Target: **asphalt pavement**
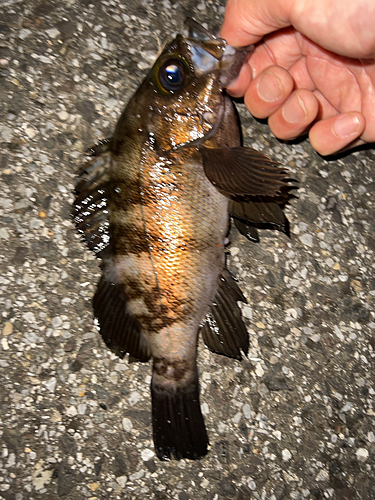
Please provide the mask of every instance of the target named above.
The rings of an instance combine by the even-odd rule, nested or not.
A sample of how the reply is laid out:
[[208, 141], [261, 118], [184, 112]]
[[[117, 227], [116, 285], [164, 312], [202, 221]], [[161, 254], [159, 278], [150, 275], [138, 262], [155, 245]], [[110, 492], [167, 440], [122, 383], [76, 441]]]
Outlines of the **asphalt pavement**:
[[76, 173], [82, 161], [85, 149], [112, 134], [116, 121], [164, 42], [182, 27], [184, 18], [190, 15], [216, 33], [223, 19], [224, 1], [117, 0], [95, 1], [3, 0], [0, 4], [0, 310], [1, 314], [0, 335], [0, 500], [79, 500], [156, 499], [369, 500], [375, 498], [374, 462], [375, 450], [374, 376], [375, 324], [375, 154], [372, 148], [327, 160], [316, 154], [306, 139], [293, 144], [276, 141], [265, 123], [257, 121], [239, 104], [245, 142], [289, 167], [293, 177], [299, 180], [298, 195], [286, 209], [291, 227], [291, 237], [264, 230], [257, 245], [231, 230], [228, 262], [249, 302], [244, 308], [251, 344], [248, 358], [241, 362], [214, 355], [200, 341], [198, 363], [201, 385], [201, 401], [211, 445], [208, 455], [200, 461], [160, 462], [153, 451], [150, 411], [150, 365], [120, 360], [105, 347], [94, 324], [91, 302], [99, 275], [99, 266], [76, 232], [69, 215]]

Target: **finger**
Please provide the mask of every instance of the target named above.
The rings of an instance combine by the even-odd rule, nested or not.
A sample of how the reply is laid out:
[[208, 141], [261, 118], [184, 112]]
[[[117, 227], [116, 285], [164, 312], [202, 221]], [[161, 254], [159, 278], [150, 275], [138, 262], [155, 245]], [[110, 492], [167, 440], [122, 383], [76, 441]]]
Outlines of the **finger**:
[[322, 155], [329, 155], [337, 152], [345, 148], [359, 138], [365, 129], [366, 123], [364, 116], [358, 112], [348, 112], [317, 122], [310, 130], [309, 135], [310, 141], [313, 148]]
[[317, 118], [319, 120], [324, 120], [338, 115], [339, 111], [322, 95], [320, 91], [316, 90], [315, 89], [314, 93], [319, 103], [319, 110]]
[[229, 44], [235, 46], [245, 46], [257, 42], [266, 34], [290, 25], [290, 11], [292, 7], [292, 2], [280, 2], [276, 0], [253, 0], [250, 2], [247, 0], [229, 0], [226, 6], [225, 16], [223, 24], [219, 35], [226, 39]]
[[258, 118], [267, 118], [286, 101], [293, 89], [293, 80], [287, 71], [277, 66], [272, 66], [268, 68], [252, 81], [244, 97], [245, 105], [254, 116]]
[[229, 94], [234, 97], [241, 97], [245, 94], [246, 90], [249, 86], [252, 78], [251, 75], [251, 69], [249, 64], [245, 63], [242, 67], [240, 73], [238, 77], [235, 81], [231, 83], [229, 87], [226, 89]]
[[346, 151], [350, 150], [357, 147], [361, 146], [368, 143], [365, 141], [361, 139], [356, 139], [356, 140], [345, 147], [341, 150], [339, 151], [340, 153]]
[[375, 12], [375, 3], [370, 1], [364, 2], [365, 8], [358, 2], [345, 2], [345, 8], [335, 8], [335, 2], [327, 2], [327, 0], [299, 1], [260, 0], [229, 0], [226, 7], [225, 17], [221, 32], [221, 36], [227, 40], [229, 44], [236, 46], [244, 46], [258, 41], [265, 35], [292, 25], [298, 31], [328, 50], [341, 55], [354, 58], [373, 58], [375, 54], [373, 35], [369, 23], [373, 19]]
[[253, 53], [250, 59], [254, 77], [254, 72], [256, 72], [256, 76], [268, 66], [273, 65], [281, 66], [289, 71], [302, 56], [300, 42], [301, 35], [292, 27], [287, 27], [265, 36], [261, 42], [257, 44]]
[[290, 140], [302, 135], [315, 119], [318, 113], [319, 107], [319, 103], [314, 94], [306, 89], [295, 90], [282, 107], [275, 111], [270, 117], [268, 121], [269, 127], [276, 137], [285, 140]]
[[306, 61], [305, 57], [301, 56], [292, 67], [289, 68], [289, 72], [294, 80], [296, 88], [306, 89], [311, 91], [315, 91], [316, 87], [315, 82], [311, 78], [306, 66]]

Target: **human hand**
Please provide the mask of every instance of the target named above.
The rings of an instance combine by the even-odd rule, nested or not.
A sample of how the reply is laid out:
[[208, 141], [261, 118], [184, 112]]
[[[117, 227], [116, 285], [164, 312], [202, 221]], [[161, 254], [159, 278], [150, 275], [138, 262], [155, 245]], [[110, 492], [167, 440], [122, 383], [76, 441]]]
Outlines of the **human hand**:
[[343, 0], [339, 2], [332, 0], [228, 0], [224, 21], [220, 34], [232, 46], [242, 46], [257, 43], [255, 50], [241, 70], [240, 76], [228, 90], [235, 97], [244, 96], [244, 102], [251, 113], [258, 118], [267, 118], [271, 130], [278, 138], [286, 140], [293, 139], [309, 131], [310, 144], [322, 155], [328, 155], [344, 149], [375, 141], [375, 33], [372, 26], [375, 15], [375, 2], [371, 0]]

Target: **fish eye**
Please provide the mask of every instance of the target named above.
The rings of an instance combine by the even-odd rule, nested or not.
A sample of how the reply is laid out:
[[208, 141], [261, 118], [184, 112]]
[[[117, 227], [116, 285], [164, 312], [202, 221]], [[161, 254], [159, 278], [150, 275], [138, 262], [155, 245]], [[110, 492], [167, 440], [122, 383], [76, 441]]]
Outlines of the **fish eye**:
[[176, 57], [172, 57], [163, 62], [160, 67], [158, 71], [158, 78], [160, 85], [164, 91], [175, 92], [182, 90], [186, 85], [190, 75], [190, 69], [187, 63], [182, 59]]

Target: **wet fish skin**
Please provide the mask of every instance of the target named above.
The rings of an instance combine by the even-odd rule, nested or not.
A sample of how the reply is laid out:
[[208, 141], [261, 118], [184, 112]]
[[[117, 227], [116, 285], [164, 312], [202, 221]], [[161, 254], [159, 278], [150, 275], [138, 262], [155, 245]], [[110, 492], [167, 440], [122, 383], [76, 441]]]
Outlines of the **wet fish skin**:
[[[229, 225], [228, 209], [245, 224], [252, 216], [243, 194], [254, 188], [247, 187], [238, 199], [232, 191], [238, 191], [237, 182], [233, 183], [238, 165], [247, 161], [252, 164], [245, 185], [256, 184], [255, 194], [275, 194], [284, 183], [285, 173], [264, 157], [259, 168], [259, 154], [240, 147], [240, 132], [232, 102], [223, 92], [223, 85], [238, 73], [247, 51], [226, 50], [226, 42], [211, 35], [193, 21], [187, 21], [184, 36], [178, 35], [163, 51], [121, 116], [111, 141], [91, 151], [100, 153], [83, 171], [83, 176], [77, 187], [73, 215], [90, 248], [102, 259], [102, 275], [94, 300], [94, 312], [99, 321], [103, 339], [120, 357], [127, 353], [143, 362], [153, 357], [153, 373], [151, 387], [153, 414], [153, 433], [156, 452], [159, 458], [199, 458], [207, 453], [208, 438], [200, 408], [196, 361], [198, 332], [201, 328], [204, 340], [212, 351], [241, 359], [241, 350], [247, 353], [248, 339], [237, 302], [246, 300], [225, 268], [224, 241]], [[265, 222], [281, 226], [283, 220], [275, 207]], [[220, 165], [221, 157], [226, 157], [226, 165]]]
[[[111, 222], [114, 251], [113, 259], [117, 273], [116, 281], [121, 283], [128, 300], [128, 305], [141, 325], [143, 334], [147, 338], [153, 358], [152, 397], [153, 404], [154, 438], [159, 458], [169, 458], [171, 453], [178, 457], [196, 458], [206, 453], [208, 440], [199, 407], [196, 359], [197, 338], [199, 327], [209, 310], [217, 287], [217, 282], [224, 265], [224, 241], [228, 228], [228, 198], [219, 192], [207, 178], [204, 173], [201, 154], [196, 148], [171, 149], [170, 144], [163, 142], [155, 128], [154, 134], [159, 151], [145, 137], [142, 153], [142, 168], [129, 168], [128, 162], [121, 162], [124, 144], [113, 157], [116, 174], [113, 181], [116, 187], [121, 189], [119, 196], [111, 198], [109, 203], [110, 213], [114, 214]], [[191, 436], [187, 444], [169, 444], [177, 439], [178, 425], [168, 424], [173, 428], [165, 430], [165, 422], [170, 420], [180, 405], [191, 409], [189, 432]], [[221, 135], [226, 133], [228, 145], [237, 145], [239, 141], [237, 122], [233, 130], [231, 120], [225, 120], [219, 133], [205, 143], [207, 147], [221, 146]], [[174, 409], [166, 414], [164, 408], [172, 405]], [[164, 440], [158, 436], [168, 433]], [[169, 146], [169, 151], [158, 152]]]

